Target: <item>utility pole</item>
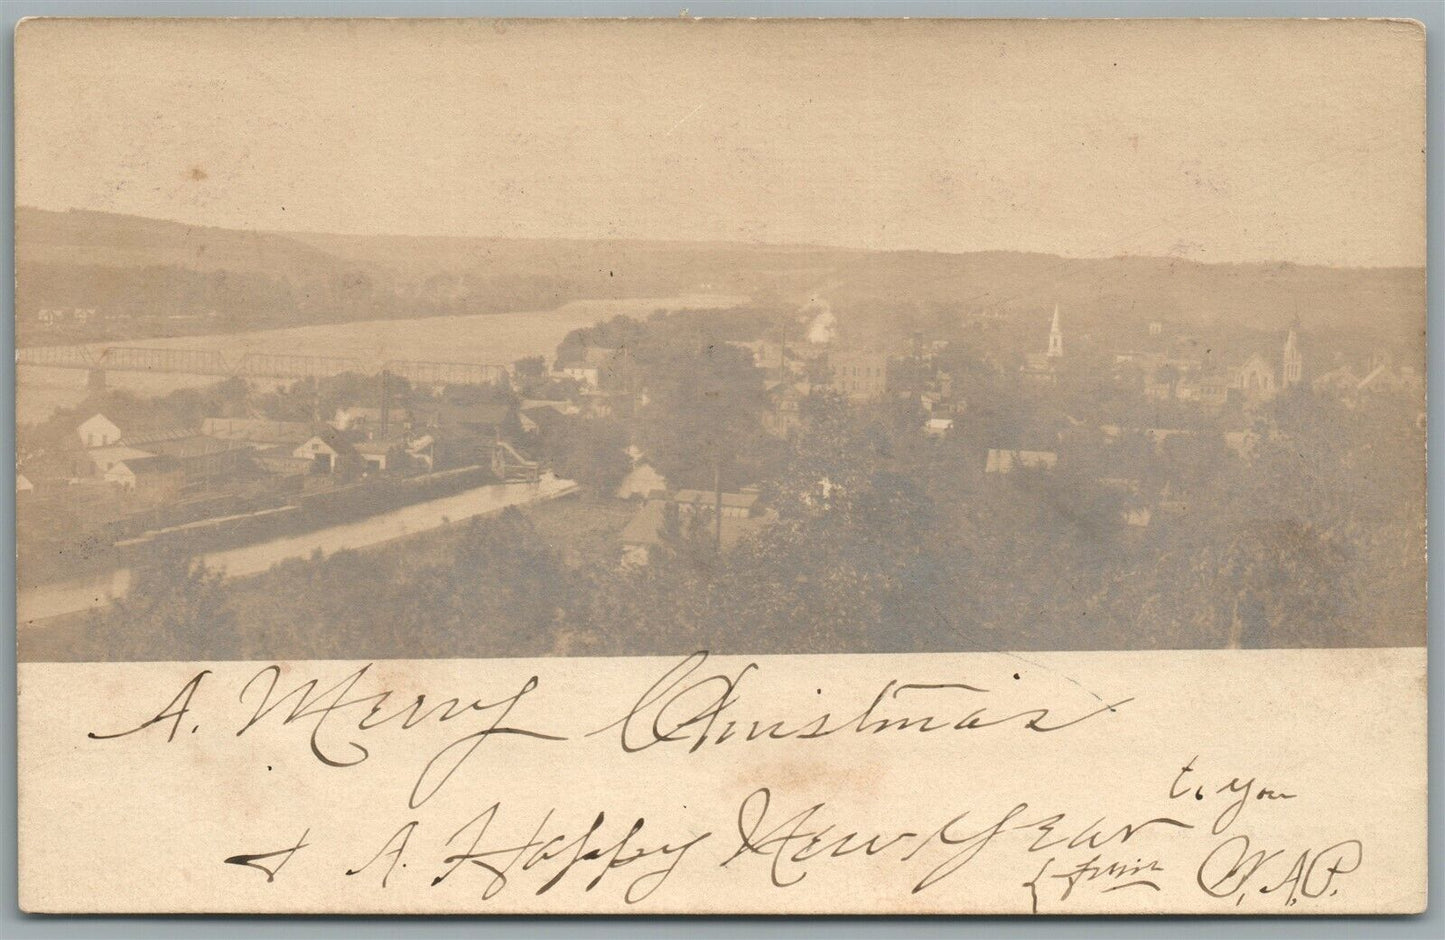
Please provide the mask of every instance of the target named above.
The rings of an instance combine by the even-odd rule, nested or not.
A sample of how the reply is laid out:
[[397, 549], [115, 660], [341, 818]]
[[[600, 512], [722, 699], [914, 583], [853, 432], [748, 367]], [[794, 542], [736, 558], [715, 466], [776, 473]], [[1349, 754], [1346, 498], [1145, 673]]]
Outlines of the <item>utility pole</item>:
[[389, 371], [383, 366], [381, 373], [382, 383], [381, 410], [380, 437], [383, 441], [388, 438], [389, 424], [390, 400]]
[[720, 478], [720, 463], [721, 459], [720, 454], [715, 456], [714, 469], [715, 509], [715, 551], [720, 553], [722, 548], [722, 494]]

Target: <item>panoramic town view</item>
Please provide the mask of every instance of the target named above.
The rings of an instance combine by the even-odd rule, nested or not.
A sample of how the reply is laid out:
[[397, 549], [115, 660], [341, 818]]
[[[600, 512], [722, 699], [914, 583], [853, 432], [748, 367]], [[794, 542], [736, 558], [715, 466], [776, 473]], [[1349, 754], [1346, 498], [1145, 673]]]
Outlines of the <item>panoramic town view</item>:
[[1268, 31], [1225, 21], [1125, 22], [891, 21], [422, 21], [234, 21], [105, 21], [68, 32], [37, 21], [16, 65], [34, 77], [17, 90], [16, 290], [18, 623], [20, 657], [34, 661], [404, 658], [1403, 646], [1425, 642], [1424, 114], [1417, 32], [1380, 22], [1318, 27], [1294, 56]]
[[21, 657], [47, 660], [446, 657], [899, 651], [1409, 645], [1424, 639], [1422, 270], [1192, 263], [1160, 258], [1068, 259], [1041, 254], [889, 252], [715, 244], [355, 238], [205, 229], [115, 214], [20, 209], [17, 498]]

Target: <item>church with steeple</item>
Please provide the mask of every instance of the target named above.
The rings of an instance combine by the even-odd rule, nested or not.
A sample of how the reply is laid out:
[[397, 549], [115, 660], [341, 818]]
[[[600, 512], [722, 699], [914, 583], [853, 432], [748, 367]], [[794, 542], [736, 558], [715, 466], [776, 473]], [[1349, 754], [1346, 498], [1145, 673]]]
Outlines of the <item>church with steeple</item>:
[[1297, 387], [1303, 380], [1303, 356], [1299, 346], [1298, 334], [1299, 322], [1297, 317], [1289, 329], [1282, 355], [1282, 386], [1286, 388]]
[[1053, 314], [1045, 353], [1026, 353], [1024, 364], [1020, 371], [1026, 377], [1037, 381], [1051, 383], [1055, 381], [1057, 370], [1062, 363], [1064, 355], [1064, 341], [1059, 307], [1056, 303]]
[[1270, 400], [1281, 391], [1303, 385], [1305, 372], [1303, 353], [1301, 347], [1299, 322], [1297, 317], [1289, 328], [1281, 351], [1278, 374], [1274, 363], [1267, 355], [1255, 352], [1235, 371], [1230, 387], [1239, 391], [1247, 402]]

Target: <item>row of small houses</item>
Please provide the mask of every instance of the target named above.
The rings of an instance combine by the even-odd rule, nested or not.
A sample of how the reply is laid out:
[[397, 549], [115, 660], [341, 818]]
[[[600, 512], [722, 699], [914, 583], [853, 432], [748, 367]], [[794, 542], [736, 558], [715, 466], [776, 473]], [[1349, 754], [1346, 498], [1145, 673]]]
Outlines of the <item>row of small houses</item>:
[[379, 409], [342, 409], [330, 423], [291, 422], [258, 418], [208, 417], [196, 428], [157, 428], [119, 422], [99, 412], [79, 424], [75, 433], [80, 449], [27, 461], [17, 478], [17, 493], [33, 492], [36, 483], [107, 483], [149, 501], [162, 501], [262, 477], [315, 477], [353, 479], [375, 473], [412, 474], [459, 466], [488, 466], [503, 480], [535, 475], [537, 465], [502, 436], [511, 409], [502, 404], [439, 405], [419, 414], [394, 409], [383, 419]]
[[[671, 515], [679, 537], [691, 532], [693, 516], [703, 514], [702, 537], [726, 553], [745, 539], [759, 534], [779, 519], [775, 511], [759, 504], [758, 490], [749, 487], [737, 492], [718, 493], [684, 488], [675, 492], [657, 488], [646, 495], [620, 534], [623, 566], [631, 567], [647, 565], [655, 552], [667, 543]], [[1148, 529], [1156, 512], [1178, 515], [1188, 509], [1168, 484], [1152, 500], [1141, 497], [1137, 480], [1099, 480], [1100, 484], [1122, 493], [1128, 504], [1118, 511], [1118, 524], [1129, 529]], [[1057, 464], [1057, 454], [1050, 451], [1006, 450], [989, 450], [987, 472], [1001, 474], [1018, 470], [1047, 471]], [[623, 488], [615, 495], [622, 497], [641, 495]], [[832, 485], [823, 480], [819, 487], [825, 492]]]

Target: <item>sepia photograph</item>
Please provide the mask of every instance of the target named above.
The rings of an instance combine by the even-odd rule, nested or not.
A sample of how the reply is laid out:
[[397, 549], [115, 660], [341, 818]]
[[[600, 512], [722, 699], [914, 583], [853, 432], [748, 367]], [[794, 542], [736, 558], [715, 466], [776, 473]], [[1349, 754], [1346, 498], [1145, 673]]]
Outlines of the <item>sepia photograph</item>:
[[[208, 20], [26, 19], [15, 33], [15, 490], [24, 895], [28, 910], [429, 912], [477, 910], [513, 878], [501, 910], [851, 913], [1404, 912], [1423, 906], [1426, 589], [1425, 37], [1404, 20]], [[59, 846], [96, 833], [118, 846], [169, 805], [185, 811], [155, 836], [190, 867], [153, 880], [104, 864], [73, 884]], [[414, 725], [455, 737], [480, 712], [488, 724], [383, 782]], [[620, 824], [615, 897], [569, 868], [599, 859], [587, 837]], [[512, 870], [476, 847], [493, 820], [538, 853]], [[554, 858], [562, 819], [586, 834], [552, 881], [522, 872]], [[566, 790], [542, 768], [559, 753], [611, 788]], [[899, 885], [856, 866], [910, 863], [952, 846]], [[954, 875], [995, 837], [1017, 843], [1017, 864], [982, 860]], [[806, 841], [798, 828], [844, 805], [873, 815], [821, 827]], [[361, 805], [418, 814], [367, 829]], [[799, 884], [819, 845], [840, 861]], [[991, 781], [962, 796], [946, 768]], [[1340, 718], [1320, 730], [1304, 702]]]
[[[1130, 25], [1039, 25], [1020, 43], [1011, 24], [796, 24], [230, 24], [268, 49], [256, 64], [247, 43], [175, 44], [176, 24], [40, 23], [22, 28], [17, 226], [17, 475], [20, 653], [28, 661], [662, 654], [1392, 646], [1423, 644], [1425, 621], [1423, 115], [1419, 56], [1377, 57], [1404, 27], [1379, 22], [1325, 27], [1354, 46], [1349, 66], [1279, 57], [1277, 80], [1233, 79], [1155, 46], [1142, 59]], [[1180, 48], [1238, 23], [1149, 28]], [[1274, 89], [1267, 123], [1239, 107], [1259, 83]], [[409, 52], [445, 29], [444, 56]], [[1163, 61], [1198, 74], [1154, 80]], [[134, 65], [164, 49], [165, 69]]]

